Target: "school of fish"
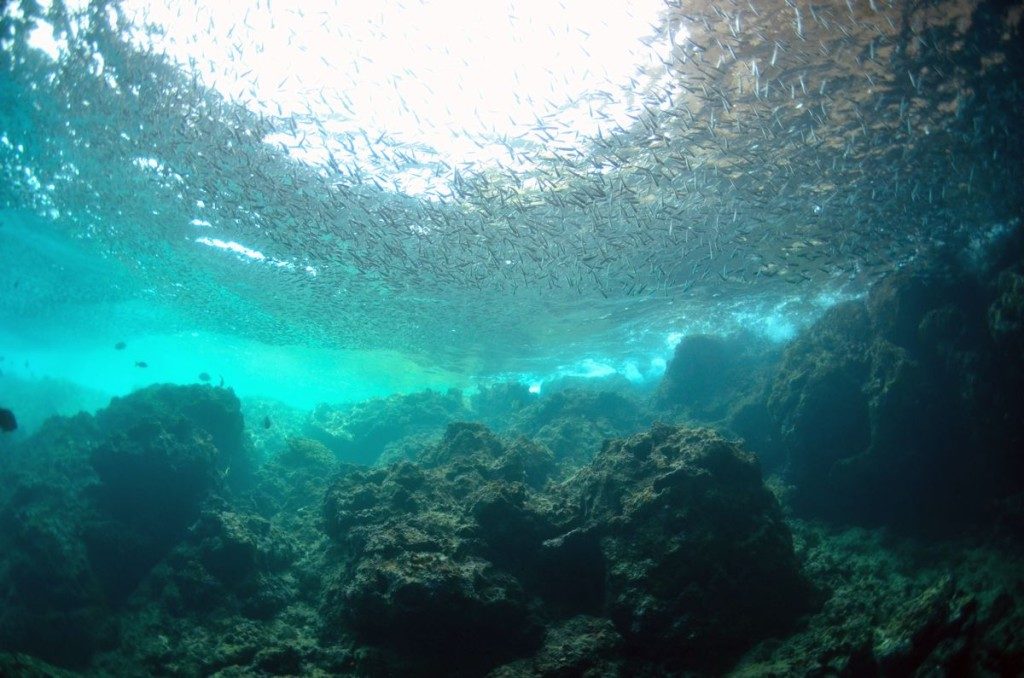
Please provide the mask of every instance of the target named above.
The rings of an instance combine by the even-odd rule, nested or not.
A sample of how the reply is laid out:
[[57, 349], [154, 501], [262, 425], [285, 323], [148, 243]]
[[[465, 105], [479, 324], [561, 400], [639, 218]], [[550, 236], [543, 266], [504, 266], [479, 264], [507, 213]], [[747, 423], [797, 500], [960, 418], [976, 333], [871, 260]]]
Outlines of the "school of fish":
[[[259, 112], [228, 100], [159, 53], [139, 48], [117, 3], [93, 3], [77, 18], [58, 7], [48, 17], [69, 43], [65, 56], [54, 62], [26, 44], [32, 17], [6, 15], [0, 37], [0, 202], [50, 220], [53, 231], [125, 269], [134, 283], [129, 293], [173, 305], [196, 326], [279, 342], [398, 349], [450, 364], [473, 360], [479, 369], [505, 369], [538, 353], [617, 344], [645, 331], [670, 329], [684, 317], [714, 317], [747, 304], [812, 306], [824, 295], [859, 294], [874, 280], [941, 242], [963, 238], [1020, 215], [1022, 177], [1021, 4], [952, 0], [917, 3], [882, 0], [668, 0], [649, 33], [663, 58], [637, 72], [629, 86], [630, 123], [619, 124], [603, 111], [621, 92], [594, 92], [567, 105], [604, 124], [592, 137], [566, 126], [556, 110], [519, 135], [477, 140], [502, 147], [506, 159], [486, 167], [455, 163], [429, 148], [342, 128], [321, 111], [345, 118], [344, 89], [310, 92], [309, 113]], [[404, 194], [393, 177], [413, 168], [442, 188], [430, 196]], [[239, 26], [272, 7], [263, 1], [239, 12]], [[317, 164], [294, 159], [302, 149], [319, 154]]]

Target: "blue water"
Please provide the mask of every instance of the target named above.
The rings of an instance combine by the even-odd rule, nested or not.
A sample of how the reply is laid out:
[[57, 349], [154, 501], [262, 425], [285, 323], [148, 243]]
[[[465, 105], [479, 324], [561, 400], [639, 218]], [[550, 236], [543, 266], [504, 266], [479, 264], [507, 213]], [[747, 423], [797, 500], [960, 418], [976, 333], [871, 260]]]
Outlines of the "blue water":
[[0, 0], [0, 624], [0, 675], [55, 675], [57, 665], [88, 675], [808, 675], [1024, 675], [1024, 463], [1024, 236], [1024, 40], [1021, 2], [853, 0], [462, 2], [165, 2], [161, 0]]

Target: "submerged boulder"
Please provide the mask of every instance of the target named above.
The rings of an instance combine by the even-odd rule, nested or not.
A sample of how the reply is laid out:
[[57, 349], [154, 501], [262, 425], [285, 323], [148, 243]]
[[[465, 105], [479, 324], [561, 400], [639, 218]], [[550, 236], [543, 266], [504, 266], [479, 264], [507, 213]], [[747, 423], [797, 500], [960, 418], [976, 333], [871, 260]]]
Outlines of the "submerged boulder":
[[254, 463], [254, 456], [245, 430], [240, 401], [232, 390], [205, 385], [154, 385], [134, 392], [127, 396], [112, 399], [108, 407], [96, 412], [96, 423], [106, 435], [110, 436], [129, 431], [146, 421], [176, 434], [180, 430], [200, 431], [216, 449], [215, 467], [229, 485], [245, 485], [250, 478]]
[[648, 432], [623, 440], [609, 441], [596, 458], [569, 483], [579, 511], [577, 532], [591, 533], [600, 545], [601, 563], [590, 566], [604, 569], [604, 608], [631, 652], [650, 658], [669, 670], [723, 668], [755, 640], [783, 631], [811, 604], [811, 591], [799, 571], [790, 536], [774, 496], [764, 487], [755, 458], [711, 431], [657, 425]]
[[417, 666], [473, 673], [503, 663], [538, 646], [543, 631], [524, 586], [511, 571], [493, 561], [502, 559], [493, 547], [496, 538], [522, 518], [530, 486], [541, 486], [551, 455], [541, 448], [503, 442], [479, 424], [453, 424], [439, 443], [423, 455], [423, 464], [400, 462], [390, 467], [350, 473], [338, 479], [325, 496], [324, 527], [335, 544], [336, 570], [328, 582], [323, 608], [328, 635], [344, 628], [363, 643], [380, 649], [395, 667], [411, 662]]
[[866, 301], [852, 301], [832, 308], [788, 347], [768, 387], [766, 404], [786, 455], [783, 465], [796, 512], [845, 522], [930, 527], [979, 517], [997, 501], [1024, 488], [1024, 460], [1018, 451], [1024, 441], [1020, 395], [1022, 355], [1004, 349], [1014, 341], [1013, 285], [1008, 276], [995, 289], [949, 264], [926, 264], [891, 276], [874, 287]]
[[710, 423], [724, 419], [736, 405], [758, 387], [767, 368], [777, 356], [778, 351], [773, 345], [748, 333], [738, 333], [725, 336], [696, 334], [686, 336], [676, 345], [673, 356], [654, 395], [654, 402], [657, 407], [677, 413], [690, 420]]
[[[247, 462], [248, 452], [237, 400], [232, 392], [208, 387], [163, 386], [150, 387], [114, 401], [95, 415], [52, 419], [19, 446], [4, 473], [3, 490], [0, 494], [0, 544], [3, 548], [0, 572], [0, 645], [30, 651], [49, 661], [66, 666], [82, 666], [92, 654], [116, 641], [115, 613], [151, 569], [174, 548], [201, 513], [204, 503], [222, 487], [224, 477]], [[58, 633], [62, 643], [52, 642]]]
[[[402, 462], [386, 468], [350, 473], [338, 479], [327, 493], [323, 524], [333, 542], [335, 567], [322, 606], [328, 634], [348, 633], [378, 651], [376, 658], [399, 674], [412, 665], [472, 674], [509, 662], [497, 675], [513, 675], [542, 665], [569, 675], [576, 669], [603, 667], [617, 671], [623, 657], [660, 670], [723, 668], [754, 641], [786, 627], [810, 602], [810, 592], [799, 572], [788, 533], [774, 497], [764, 488], [756, 461], [733, 444], [708, 431], [660, 426], [630, 439], [609, 441], [593, 461], [560, 486], [543, 482], [553, 466], [546, 450], [526, 442], [501, 440], [479, 424], [452, 424], [443, 439], [416, 463]], [[601, 656], [584, 657], [585, 648], [595, 649]], [[541, 647], [546, 626], [549, 645]]]
[[96, 510], [86, 523], [84, 537], [94, 569], [112, 600], [119, 603], [132, 591], [141, 578], [169, 551], [199, 514], [202, 501], [218, 484], [220, 478], [215, 469], [217, 450], [209, 440], [197, 435], [191, 428], [168, 431], [154, 421], [143, 421], [128, 431], [111, 437], [92, 453], [92, 463], [100, 482], [89, 489]]
[[536, 393], [531, 392], [528, 385], [518, 382], [503, 382], [482, 386], [470, 397], [470, 404], [473, 416], [489, 426], [496, 428], [501, 428], [508, 424], [510, 418], [516, 415], [522, 409], [539, 400], [540, 396]]
[[199, 517], [204, 500], [221, 487], [224, 478], [235, 464], [245, 464], [247, 453], [239, 402], [232, 392], [207, 386], [153, 386], [113, 400], [110, 407], [96, 414], [97, 423], [107, 436], [91, 453], [90, 460], [99, 482], [89, 490], [95, 511], [85, 523], [84, 535], [94, 570], [114, 603], [126, 598], [146, 573], [183, 537], [188, 527]]
[[449, 423], [465, 418], [466, 412], [461, 391], [453, 389], [445, 393], [428, 390], [413, 394], [392, 396], [344, 406], [319, 405], [312, 413], [305, 427], [305, 436], [323, 444], [343, 462], [370, 465], [377, 463], [383, 453], [407, 438], [424, 434], [441, 434]]
[[16, 449], [4, 465], [0, 485], [0, 648], [25, 652], [62, 666], [81, 667], [97, 649], [110, 647], [116, 639], [116, 625], [108, 610], [103, 589], [93, 570], [82, 536], [84, 519], [92, 512], [85, 490], [95, 479], [88, 461], [88, 447], [97, 435], [93, 418], [84, 414], [71, 418], [52, 418]]
[[498, 668], [489, 674], [487, 678], [531, 678], [537, 676], [568, 678], [574, 676], [598, 676], [609, 678], [625, 675], [622, 638], [608, 619], [581, 615], [549, 626], [542, 646], [533, 657], [517, 661]]
[[574, 387], [554, 391], [519, 409], [513, 419], [509, 430], [529, 437], [547, 446], [554, 454], [557, 461], [570, 469], [589, 461], [597, 452], [605, 439], [627, 435], [637, 432], [650, 423], [650, 417], [636, 397], [627, 390], [615, 391]]

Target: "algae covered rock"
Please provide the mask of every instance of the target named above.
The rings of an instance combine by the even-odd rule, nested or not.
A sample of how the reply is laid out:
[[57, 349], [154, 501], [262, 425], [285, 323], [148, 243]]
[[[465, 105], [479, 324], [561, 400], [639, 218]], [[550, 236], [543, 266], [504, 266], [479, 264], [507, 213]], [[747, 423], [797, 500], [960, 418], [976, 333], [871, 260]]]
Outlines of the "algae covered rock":
[[812, 328], [803, 334], [787, 349], [770, 387], [767, 406], [787, 451], [787, 479], [797, 487], [796, 502], [798, 509], [814, 510], [829, 507], [839, 510], [846, 509], [835, 505], [846, 496], [837, 486], [844, 478], [834, 471], [834, 467], [865, 453], [871, 441], [871, 429], [869, 395], [863, 392], [870, 373], [870, 321], [865, 306], [857, 301], [831, 308]]
[[500, 667], [488, 674], [488, 678], [527, 678], [535, 676], [546, 676], [554, 678], [568, 678], [576, 676], [601, 676], [607, 678], [626, 675], [622, 653], [623, 640], [609, 619], [580, 615], [550, 626], [541, 647], [532, 658], [517, 661]]
[[569, 388], [552, 392], [518, 410], [509, 429], [546, 445], [554, 454], [556, 461], [570, 467], [575, 467], [590, 460], [597, 453], [604, 439], [635, 433], [648, 424], [650, 418], [637, 398], [626, 392], [578, 388]]
[[676, 346], [672, 357], [654, 395], [654, 402], [659, 408], [677, 411], [693, 421], [712, 422], [725, 418], [739, 400], [756, 389], [762, 373], [775, 357], [777, 351], [766, 341], [749, 334], [740, 333], [727, 336], [696, 334], [683, 337]]
[[[73, 418], [52, 418], [5, 458], [0, 485], [0, 648], [21, 651], [63, 666], [81, 666], [97, 648], [108, 647], [116, 638], [116, 626], [107, 609], [104, 592], [92, 568], [83, 538], [83, 522], [92, 510], [85, 491], [96, 480], [88, 459], [89, 447], [99, 436], [92, 417], [83, 414]], [[54, 634], [60, 633], [61, 643], [51, 642]]]
[[35, 658], [30, 655], [14, 653], [0, 652], [0, 675], [7, 676], [16, 676], [20, 678], [72, 678], [78, 674], [72, 672], [65, 671]]
[[[28, 650], [51, 662], [76, 667], [116, 641], [116, 612], [152, 568], [174, 548], [200, 514], [204, 504], [221, 486], [228, 469], [246, 465], [248, 451], [237, 400], [231, 392], [209, 387], [154, 386], [115, 400], [95, 415], [52, 420], [16, 449], [0, 501], [0, 536], [5, 554], [0, 572], [3, 602], [0, 618], [0, 642], [5, 647]], [[64, 639], [61, 643], [51, 642], [56, 632]]]
[[973, 624], [977, 603], [969, 598], [958, 595], [953, 577], [947, 576], [902, 607], [886, 627], [876, 630], [872, 653], [884, 675], [909, 675], [923, 667], [955, 667], [962, 664], [968, 649], [968, 638], [964, 631], [965, 626]]
[[508, 424], [509, 419], [521, 410], [541, 398], [538, 394], [531, 392], [528, 385], [518, 382], [501, 382], [480, 387], [470, 398], [471, 411], [474, 417], [492, 427], [500, 428]]
[[303, 438], [290, 438], [278, 453], [271, 456], [257, 472], [255, 486], [248, 496], [253, 510], [268, 518], [278, 516], [283, 522], [292, 523], [311, 507], [318, 507], [334, 474], [355, 467], [346, 467], [321, 443]]
[[217, 451], [215, 466], [228, 482], [246, 482], [254, 464], [253, 453], [245, 433], [240, 401], [231, 389], [219, 388], [206, 385], [154, 385], [134, 392], [128, 396], [112, 399], [108, 407], [95, 413], [97, 425], [108, 435], [129, 431], [144, 422], [160, 426], [170, 432], [186, 436], [191, 432], [202, 432]]
[[268, 619], [298, 596], [291, 578], [278, 577], [296, 556], [290, 539], [279, 531], [267, 520], [257, 515], [238, 512], [222, 507], [210, 507], [205, 510], [174, 550], [164, 558], [147, 579], [147, 597], [157, 601], [162, 612], [173, 616], [194, 618], [214, 613], [221, 614], [232, 613], [252, 619]]
[[1024, 274], [1012, 270], [1008, 270], [1001, 273], [996, 282], [996, 297], [987, 309], [987, 321], [989, 331], [999, 347], [1018, 356], [1024, 355]]
[[476, 482], [494, 480], [525, 484], [533, 489], [540, 489], [556, 469], [551, 451], [523, 437], [502, 441], [485, 426], [481, 424], [459, 422], [449, 426], [439, 443], [425, 450], [418, 458], [419, 463], [427, 467], [445, 467], [446, 476], [454, 481], [457, 486], [467, 487], [467, 480], [475, 478]]
[[461, 391], [453, 389], [443, 394], [428, 390], [413, 394], [392, 396], [344, 406], [320, 405], [314, 410], [307, 423], [305, 431], [306, 436], [323, 444], [345, 462], [368, 465], [376, 463], [387, 448], [410, 436], [427, 433], [436, 435], [443, 432], [448, 423], [465, 418], [466, 414]]
[[517, 428], [524, 431], [536, 431], [553, 422], [567, 417], [602, 422], [615, 429], [627, 429], [635, 427], [643, 417], [639, 403], [627, 394], [605, 390], [565, 389], [553, 393], [532, 404], [530, 408], [521, 411]]
[[[793, 485], [792, 506], [800, 514], [847, 522], [933, 528], [954, 522], [977, 519], [1001, 499], [1024, 489], [1024, 458], [1017, 452], [1024, 441], [1020, 397], [1021, 356], [998, 351], [990, 332], [994, 317], [1012, 317], [1012, 301], [986, 302], [994, 292], [982, 282], [944, 263], [925, 263], [887, 278], [874, 287], [866, 301], [852, 301], [832, 308], [788, 347], [768, 386], [766, 404], [785, 452], [786, 481]], [[1014, 324], [1001, 320], [994, 323], [1003, 329]], [[1012, 296], [1012, 283], [1003, 290]]]
[[503, 443], [480, 424], [453, 424], [435, 448], [424, 455], [422, 464], [402, 462], [386, 468], [352, 472], [338, 479], [327, 493], [324, 506], [324, 528], [335, 543], [336, 571], [328, 581], [323, 607], [329, 635], [335, 625], [346, 630], [363, 643], [383, 649], [383, 661], [471, 672], [490, 667], [525, 653], [538, 644], [543, 630], [535, 615], [530, 596], [514, 573], [489, 558], [501, 559], [493, 547], [499, 523], [523, 515], [530, 485], [542, 484], [545, 462], [550, 465], [549, 454], [543, 449]]
[[[694, 669], [724, 666], [752, 641], [782, 629], [807, 607], [810, 592], [800, 574], [775, 498], [764, 488], [756, 461], [733, 444], [708, 431], [660, 426], [629, 439], [609, 441], [594, 460], [562, 485], [545, 484], [543, 448], [498, 438], [479, 424], [452, 424], [439, 444], [422, 456], [421, 464], [405, 462], [386, 468], [351, 473], [337, 480], [326, 496], [323, 523], [335, 546], [336, 567], [322, 605], [329, 631], [343, 629], [382, 652], [374, 655], [400, 673], [399, 665], [437, 666], [443, 658], [469, 673], [511, 662], [500, 671], [513, 672], [547, 666], [557, 676], [597, 666], [619, 667], [613, 656], [619, 650], [648, 666]], [[585, 658], [568, 645], [589, 643], [600, 656]], [[551, 620], [605, 619], [563, 627]], [[543, 626], [548, 626], [549, 647], [540, 650]], [[538, 652], [532, 661], [511, 661]]]
[[100, 482], [90, 489], [97, 513], [86, 529], [86, 540], [95, 569], [102, 575], [107, 590], [116, 601], [124, 597], [139, 580], [169, 549], [199, 515], [201, 501], [218, 486], [220, 478], [215, 466], [218, 452], [208, 439], [198, 437], [192, 429], [168, 431], [156, 422], [145, 420], [128, 431], [111, 437], [93, 451], [92, 463]]
[[99, 482], [89, 489], [96, 513], [87, 521], [84, 537], [94, 569], [113, 601], [120, 601], [132, 591], [142, 577], [184, 536], [186, 530], [199, 516], [203, 501], [221, 486], [223, 468], [245, 455], [238, 401], [230, 393], [208, 387], [152, 387], [113, 401], [110, 408], [97, 414], [98, 425], [107, 432], [106, 439], [92, 451], [90, 460]]
[[667, 667], [710, 668], [726, 663], [754, 639], [780, 632], [808, 607], [810, 590], [800, 573], [789, 533], [776, 501], [762, 483], [759, 467], [753, 457], [711, 431], [656, 425], [651, 431], [623, 440], [610, 441], [596, 458], [571, 481], [579, 506], [582, 529], [599, 534], [606, 575], [604, 596], [606, 611], [632, 651], [655, 657]]
[[795, 521], [793, 527], [808, 577], [828, 593], [821, 610], [784, 639], [764, 642], [746, 655], [730, 674], [736, 676], [791, 676], [848, 675], [852, 676], [1019, 675], [1024, 668], [1022, 551], [973, 540], [957, 543], [894, 539], [892, 530], [836, 527]]

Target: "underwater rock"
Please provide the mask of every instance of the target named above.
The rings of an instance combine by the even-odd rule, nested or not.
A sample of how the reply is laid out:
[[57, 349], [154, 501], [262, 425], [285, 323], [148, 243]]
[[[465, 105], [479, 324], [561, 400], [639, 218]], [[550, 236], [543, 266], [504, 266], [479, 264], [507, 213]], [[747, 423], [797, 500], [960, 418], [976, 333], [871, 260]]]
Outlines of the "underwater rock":
[[1002, 498], [1024, 488], [1024, 461], [1017, 451], [1024, 442], [1021, 357], [996, 350], [989, 332], [992, 314], [987, 285], [946, 266], [921, 264], [919, 268], [898, 273], [874, 286], [866, 302], [852, 301], [832, 308], [788, 347], [769, 385], [766, 404], [785, 452], [786, 481], [793, 484], [792, 505], [799, 513], [850, 522], [932, 528], [978, 518]]
[[233, 613], [251, 619], [269, 619], [296, 597], [295, 582], [285, 584], [277, 575], [287, 568], [296, 557], [291, 540], [264, 518], [220, 507], [205, 510], [180, 543], [153, 572], [146, 582], [146, 597], [158, 602], [161, 609], [172, 615], [201, 617], [216, 609], [218, 614]]
[[857, 301], [835, 307], [789, 347], [771, 385], [767, 403], [788, 452], [787, 480], [793, 484], [792, 503], [798, 512], [843, 520], [909, 522], [932, 510], [936, 501], [944, 502], [953, 487], [940, 485], [956, 452], [949, 446], [956, 438], [956, 412], [935, 375], [908, 350], [872, 333], [873, 321], [867, 306]]
[[556, 419], [537, 430], [532, 439], [546, 446], [552, 453], [556, 459], [570, 470], [589, 461], [597, 452], [606, 439], [627, 435], [633, 431], [624, 431], [611, 426], [605, 421], [595, 421], [566, 416]]
[[376, 463], [386, 448], [409, 436], [426, 433], [440, 434], [448, 423], [467, 417], [461, 392], [454, 389], [443, 394], [428, 390], [414, 394], [393, 396], [340, 407], [321, 405], [314, 410], [307, 423], [304, 435], [323, 444], [345, 462], [368, 465]]
[[837, 492], [832, 466], [863, 453], [870, 441], [869, 402], [861, 387], [868, 378], [869, 366], [867, 357], [870, 325], [866, 309], [861, 303], [849, 302], [832, 308], [809, 330], [799, 336], [786, 351], [768, 393], [767, 406], [788, 453], [786, 478], [797, 487], [797, 502], [815, 507], [831, 506]]
[[474, 419], [481, 421], [494, 428], [499, 429], [508, 424], [510, 418], [526, 406], [539, 399], [539, 395], [531, 392], [526, 384], [518, 382], [504, 382], [481, 387], [470, 397], [470, 408]]
[[956, 672], [956, 667], [963, 665], [968, 648], [969, 637], [964, 632], [965, 627], [974, 623], [977, 603], [969, 599], [957, 599], [955, 582], [947, 576], [909, 602], [896, 614], [885, 628], [878, 629], [875, 635], [872, 653], [883, 675], [911, 675], [923, 667], [945, 667], [952, 672]]
[[[116, 612], [147, 574], [182, 539], [208, 499], [220, 488], [228, 464], [245, 461], [247, 452], [235, 395], [206, 387], [155, 386], [114, 401], [94, 416], [82, 414], [74, 418], [54, 418], [16, 448], [0, 500], [1, 537], [6, 555], [0, 575], [4, 599], [0, 616], [0, 641], [3, 647], [29, 650], [47, 660], [66, 666], [80, 666], [96, 652], [116, 642]], [[64, 642], [51, 641], [58, 632]]]
[[11, 410], [4, 408], [0, 408], [0, 432], [8, 433], [14, 431], [18, 428], [16, 418]]
[[249, 495], [254, 510], [268, 519], [275, 516], [292, 517], [314, 506], [318, 508], [332, 477], [344, 469], [352, 470], [356, 467], [346, 467], [323, 445], [317, 441], [301, 438], [289, 438], [280, 452], [269, 458], [256, 474], [257, 483]]
[[208, 572], [229, 587], [238, 588], [262, 570], [282, 569], [293, 556], [285, 547], [287, 543], [282, 537], [273, 535], [270, 521], [260, 517], [226, 510], [218, 511], [209, 510], [205, 512], [190, 530], [189, 541], [195, 544], [198, 558]]
[[213, 498], [205, 504], [200, 516], [177, 546], [148, 574], [126, 604], [121, 620], [125, 630], [116, 653], [98, 656], [98, 673], [114, 675], [137, 673], [142, 666], [150, 674], [247, 676], [272, 674], [305, 675], [319, 671], [329, 675], [350, 675], [354, 672], [349, 651], [340, 645], [322, 649], [317, 641], [319, 622], [316, 611], [325, 574], [323, 556], [327, 540], [319, 526], [319, 506], [332, 476], [347, 471], [328, 450], [316, 441], [293, 439], [256, 472], [252, 492]]
[[448, 426], [442, 439], [435, 445], [427, 448], [416, 458], [418, 462], [428, 468], [443, 467], [447, 478], [452, 479], [460, 496], [465, 496], [470, 490], [486, 481], [502, 481], [512, 483], [521, 483], [532, 489], [541, 489], [556, 469], [551, 452], [544, 447], [522, 437], [502, 441], [483, 424], [456, 422]]
[[1001, 273], [997, 280], [996, 297], [987, 310], [988, 329], [996, 343], [1002, 350], [1011, 355], [1024, 356], [1024, 275], [1016, 271], [1008, 270]]
[[60, 669], [26, 654], [0, 652], [0, 676], [16, 676], [20, 678], [73, 678], [78, 674]]
[[627, 392], [572, 388], [552, 392], [518, 410], [507, 430], [527, 436], [545, 445], [554, 453], [556, 461], [570, 469], [588, 461], [596, 454], [605, 439], [633, 434], [650, 423], [651, 417], [643, 408], [639, 400]]
[[[84, 490], [96, 480], [88, 460], [89, 445], [99, 436], [91, 416], [83, 414], [73, 418], [51, 418], [34, 434], [14, 450], [5, 464], [1, 464], [0, 501], [0, 649], [25, 652], [61, 666], [82, 667], [95, 650], [113, 645], [117, 628], [107, 609], [104, 593], [92, 570], [82, 535], [84, 518], [92, 511]], [[58, 633], [62, 642], [53, 642]]]
[[477, 470], [501, 459], [504, 449], [501, 439], [483, 424], [467, 422], [457, 422], [448, 425], [440, 442], [435, 446], [422, 452], [417, 461], [427, 467], [439, 467], [455, 464], [462, 464], [473, 470]]
[[787, 450], [781, 442], [781, 435], [768, 409], [765, 391], [767, 380], [766, 374], [766, 382], [753, 392], [739, 399], [732, 408], [726, 420], [718, 426], [725, 433], [742, 441], [744, 448], [756, 456], [766, 477], [771, 476], [783, 468], [787, 460]]
[[1010, 548], [988, 545], [894, 539], [891, 530], [835, 527], [798, 521], [792, 523], [796, 541], [800, 544], [806, 573], [816, 585], [829, 592], [821, 610], [785, 639], [764, 642], [746, 655], [730, 674], [739, 677], [806, 675], [894, 676], [915, 675], [1020, 675], [1024, 668], [1024, 598], [1022, 554], [1018, 546]]
[[[628, 654], [661, 667], [707, 668], [726, 665], [749, 643], [783, 628], [808, 606], [810, 592], [799, 573], [787, 531], [774, 498], [763, 486], [756, 462], [735, 445], [707, 431], [660, 427], [626, 440], [609, 441], [594, 460], [563, 485], [545, 484], [543, 448], [520, 441], [502, 441], [480, 424], [451, 424], [443, 439], [416, 464], [403, 461], [391, 467], [350, 473], [334, 482], [324, 504], [324, 526], [335, 545], [336, 570], [329, 583], [322, 607], [329, 633], [344, 629], [393, 660], [429, 665], [461, 651], [459, 671], [479, 672], [538, 650], [544, 621], [586, 615], [610, 619]], [[466, 656], [465, 637], [478, 638], [472, 652]], [[501, 670], [521, 670], [522, 663]]]
[[270, 522], [273, 536], [278, 543], [275, 548], [294, 555], [286, 573], [294, 582], [299, 596], [314, 605], [320, 594], [322, 569], [321, 556], [327, 539], [320, 525], [321, 507], [327, 490], [336, 479], [358, 468], [341, 464], [333, 454], [322, 445], [312, 440], [293, 438], [288, 441], [284, 450], [267, 461], [256, 475], [257, 481], [245, 504], [245, 509], [261, 516]]
[[603, 423], [607, 428], [617, 430], [627, 430], [643, 425], [644, 414], [638, 401], [628, 395], [619, 392], [576, 389], [565, 389], [546, 396], [522, 410], [516, 419], [515, 428], [523, 433], [531, 434], [556, 421], [567, 418]]
[[652, 403], [662, 416], [674, 422], [712, 426], [744, 441], [744, 449], [755, 453], [766, 473], [773, 472], [785, 463], [785, 451], [767, 408], [765, 394], [772, 371], [782, 355], [778, 345], [748, 333], [741, 332], [726, 336], [710, 335], [688, 335], [679, 342], [652, 399]]
[[811, 603], [811, 590], [800, 573], [789, 532], [776, 501], [762, 483], [759, 466], [751, 455], [710, 431], [656, 425], [649, 431], [624, 440], [609, 441], [591, 464], [568, 483], [578, 502], [580, 525], [598, 534], [606, 570], [604, 599], [606, 612], [626, 641], [627, 653], [646, 657], [669, 671], [722, 669], [754, 640], [786, 630]]
[[112, 399], [108, 407], [96, 413], [96, 420], [101, 429], [108, 434], [129, 429], [142, 421], [157, 422], [168, 431], [174, 431], [182, 426], [189, 426], [208, 435], [212, 444], [217, 450], [216, 467], [229, 485], [248, 483], [254, 464], [252, 449], [245, 434], [240, 402], [232, 390], [204, 385], [153, 385], [134, 392], [128, 396]]
[[716, 394], [728, 387], [726, 380], [729, 372], [734, 369], [735, 347], [723, 337], [707, 335], [689, 335], [682, 338], [675, 347], [674, 352], [654, 398], [661, 404], [708, 407]]
[[924, 317], [929, 311], [949, 305], [958, 308], [971, 307], [976, 286], [948, 266], [937, 262], [929, 262], [912, 268], [900, 270], [887, 276], [874, 285], [870, 291], [866, 303], [874, 334], [896, 345], [912, 350], [920, 349], [922, 343], [919, 328]]
[[[241, 400], [241, 410], [246, 426], [246, 432], [252, 444], [253, 455], [256, 460], [262, 462], [282, 452], [290, 439], [303, 436], [303, 431], [309, 416], [309, 411], [296, 409], [272, 399], [248, 397]], [[268, 420], [271, 425], [267, 427]]]
[[475, 518], [506, 510], [501, 501], [516, 503], [516, 491], [493, 493], [504, 500], [489, 500], [480, 495], [474, 503], [465, 499], [487, 481], [502, 482], [508, 468], [520, 468], [518, 463], [504, 464], [501, 443], [481, 425], [454, 424], [429, 459], [427, 468], [404, 461], [387, 468], [353, 472], [337, 480], [327, 494], [324, 507], [324, 526], [337, 548], [338, 569], [328, 582], [322, 609], [329, 635], [334, 624], [345, 628], [363, 643], [384, 649], [393, 659], [453, 671], [480, 671], [518, 656], [537, 646], [543, 630], [533, 613], [529, 597], [516, 578], [486, 559], [487, 547]]
[[538, 645], [543, 632], [531, 598], [517, 574], [530, 568], [530, 556], [539, 550], [542, 539], [554, 530], [546, 528], [540, 509], [533, 505], [536, 490], [544, 486], [554, 463], [548, 450], [524, 440], [502, 441], [481, 424], [451, 423], [442, 439], [420, 456], [420, 463], [400, 462], [386, 468], [353, 472], [338, 479], [326, 495], [323, 525], [335, 544], [339, 568], [329, 581], [323, 607], [328, 624], [343, 626], [368, 645], [382, 647], [393, 660], [473, 673], [522, 655]]
[[681, 338], [652, 399], [657, 407], [676, 411], [690, 420], [709, 423], [723, 419], [738, 400], [755, 390], [767, 367], [777, 356], [777, 351], [768, 343], [751, 335], [742, 333], [728, 336], [706, 335], [689, 335]]
[[543, 644], [533, 657], [502, 666], [489, 673], [487, 678], [527, 678], [537, 676], [556, 678], [569, 678], [577, 676], [589, 676], [611, 678], [626, 674], [623, 668], [622, 647], [622, 638], [608, 619], [581, 615], [553, 625], [549, 628]]
[[87, 524], [85, 537], [93, 567], [111, 598], [118, 602], [131, 592], [142, 576], [156, 564], [184, 534], [189, 525], [198, 518], [203, 500], [219, 486], [221, 478], [217, 468], [219, 450], [208, 436], [188, 419], [176, 419], [170, 431], [157, 419], [140, 418], [137, 423], [111, 436], [91, 453], [91, 461], [100, 482], [89, 490], [96, 509], [96, 516]]

